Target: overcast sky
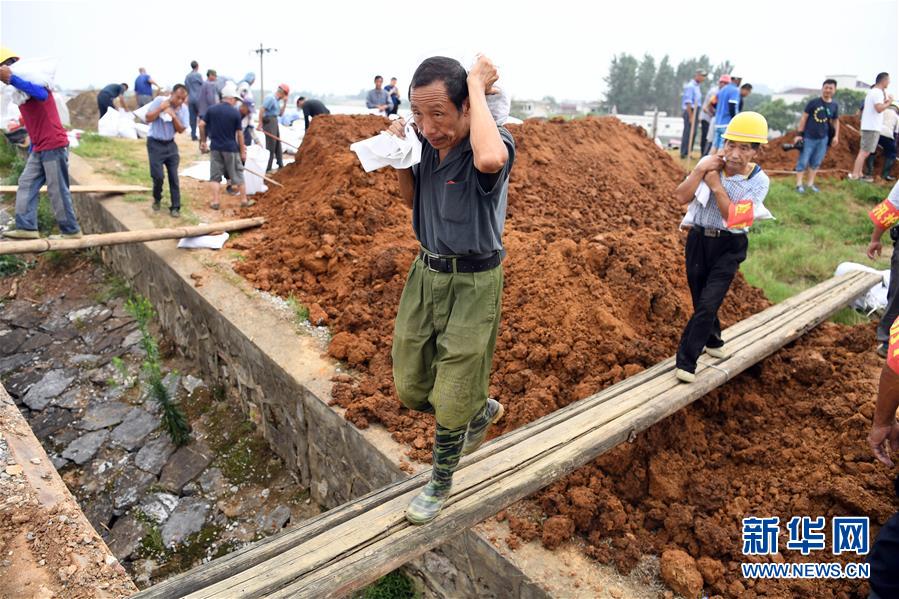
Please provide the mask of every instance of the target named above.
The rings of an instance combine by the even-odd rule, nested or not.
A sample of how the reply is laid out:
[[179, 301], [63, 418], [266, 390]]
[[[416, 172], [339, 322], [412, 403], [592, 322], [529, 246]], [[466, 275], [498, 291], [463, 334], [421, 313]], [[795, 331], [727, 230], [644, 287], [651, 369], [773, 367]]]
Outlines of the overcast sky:
[[[467, 62], [479, 51], [493, 58], [500, 68], [501, 84], [517, 98], [601, 99], [610, 58], [616, 53], [670, 55], [673, 62], [707, 53], [715, 63], [729, 58], [745, 80], [779, 90], [792, 86], [817, 87], [826, 74], [855, 74], [867, 82], [884, 69], [894, 75], [891, 91], [897, 90], [899, 0], [812, 1], [765, 0], [737, 3], [694, 3], [650, 1], [581, 2], [450, 0], [444, 2], [302, 1], [213, 2], [204, 0], [117, 2], [30, 2], [1, 0], [0, 5], [0, 42], [23, 56], [58, 57], [57, 83], [68, 90], [123, 81], [132, 85], [139, 66], [145, 66], [158, 83], [169, 86], [184, 79], [191, 59], [238, 79], [247, 71], [259, 71], [258, 57], [250, 50], [260, 44], [280, 50], [265, 59], [266, 88], [276, 81], [321, 94], [352, 94], [371, 86], [372, 75], [397, 76], [404, 92], [415, 66], [428, 55], [445, 54]], [[706, 9], [700, 21], [694, 18], [699, 7]]]

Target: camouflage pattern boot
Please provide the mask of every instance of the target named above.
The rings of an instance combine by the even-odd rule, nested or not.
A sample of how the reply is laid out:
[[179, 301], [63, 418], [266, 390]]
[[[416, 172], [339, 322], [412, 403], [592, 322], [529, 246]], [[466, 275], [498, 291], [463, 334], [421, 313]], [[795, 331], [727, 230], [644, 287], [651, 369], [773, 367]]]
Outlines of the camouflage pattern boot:
[[447, 429], [437, 424], [433, 454], [433, 465], [431, 479], [410, 504], [405, 513], [406, 519], [413, 524], [423, 524], [432, 520], [438, 515], [450, 493], [453, 474], [460, 460], [462, 447], [465, 438], [466, 428]]
[[484, 407], [469, 423], [462, 451], [462, 455], [468, 455], [478, 449], [484, 441], [491, 424], [498, 422], [504, 416], [504, 407], [497, 401], [489, 397]]

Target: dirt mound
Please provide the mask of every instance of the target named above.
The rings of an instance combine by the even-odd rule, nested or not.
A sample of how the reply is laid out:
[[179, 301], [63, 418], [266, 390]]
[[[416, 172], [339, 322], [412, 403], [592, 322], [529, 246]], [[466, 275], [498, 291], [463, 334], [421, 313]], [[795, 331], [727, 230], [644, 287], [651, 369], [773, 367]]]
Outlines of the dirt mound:
[[98, 106], [97, 101], [98, 91], [94, 90], [92, 91], [85, 91], [68, 100], [67, 105], [70, 115], [70, 121], [73, 128], [89, 130], [96, 130], [98, 125]]
[[[786, 522], [793, 516], [826, 516], [828, 524], [833, 516], [869, 516], [874, 529], [897, 509], [888, 469], [874, 463], [864, 440], [870, 425], [881, 361], [869, 349], [874, 325], [851, 328], [827, 323], [795, 345], [762, 362], [733, 381], [640, 435], [635, 443], [621, 445], [530, 499], [553, 523], [551, 531], [565, 530], [558, 519], [569, 518], [575, 531], [587, 539], [589, 553], [628, 572], [643, 554], [661, 554], [673, 547], [685, 549], [697, 561], [708, 589], [727, 597], [862, 597], [865, 584], [859, 581], [759, 581], [744, 595], [739, 563], [748, 559], [742, 555], [741, 519], [748, 515], [781, 517], [781, 554], [784, 561], [862, 561], [855, 555], [835, 557], [828, 552], [801, 557], [800, 552], [785, 550]], [[840, 376], [798, 377], [797, 373], [823, 358]], [[541, 522], [515, 522], [524, 538], [533, 537]], [[551, 545], [565, 541], [551, 535]], [[546, 545], [547, 531], [543, 523], [542, 534]]]
[[[543, 519], [509, 519], [520, 540], [539, 539], [552, 548], [576, 533], [588, 541], [591, 555], [627, 570], [644, 554], [679, 548], [695, 558], [695, 567], [681, 568], [669, 558], [669, 577], [695, 585], [697, 569], [707, 587], [726, 596], [739, 596], [744, 582], [738, 571], [740, 520], [744, 515], [870, 515], [877, 521], [891, 509], [885, 470], [872, 465], [864, 445], [878, 363], [869, 352], [871, 329], [829, 326], [752, 369], [749, 373], [532, 498]], [[505, 241], [508, 251], [502, 319], [490, 392], [507, 406], [507, 414], [493, 435], [515, 428], [595, 392], [671, 355], [692, 306], [683, 272], [683, 237], [676, 229], [683, 210], [673, 202], [673, 193], [684, 172], [638, 130], [613, 119], [589, 119], [567, 122], [530, 122], [510, 128], [518, 148], [511, 180]], [[392, 170], [365, 174], [347, 146], [386, 127], [381, 117], [328, 116], [314, 120], [295, 163], [278, 175], [285, 187], [268, 192], [254, 211], [269, 218], [267, 226], [236, 241], [247, 257], [236, 269], [259, 288], [282, 295], [293, 294], [326, 316], [334, 334], [329, 353], [353, 366], [356, 374], [339, 376], [333, 396], [357, 427], [378, 421], [409, 447], [409, 457], [428, 462], [434, 419], [402, 409], [393, 392], [390, 357], [393, 320], [405, 277], [417, 246]], [[746, 595], [799, 596], [830, 597], [844, 591], [858, 596], [862, 583], [758, 583]], [[767, 301], [738, 275], [721, 313], [724, 327], [767, 306]]]
[[[840, 139], [837, 145], [829, 148], [820, 168], [826, 170], [835, 170], [840, 172], [825, 173], [829, 176], [843, 177], [852, 170], [860, 145], [860, 118], [856, 116], [841, 116], [840, 121]], [[782, 136], [771, 140], [767, 144], [761, 146], [758, 162], [767, 170], [781, 170], [794, 171], [799, 157], [799, 150], [783, 150], [783, 144], [792, 144], [798, 131], [792, 130]], [[878, 152], [875, 161], [875, 174], [879, 177], [883, 167], [883, 152]]]
[[[511, 180], [505, 240], [508, 252], [502, 319], [490, 392], [507, 406], [507, 415], [494, 434], [513, 429], [616, 382], [672, 354], [691, 305], [682, 265], [682, 236], [676, 229], [683, 210], [673, 202], [673, 192], [684, 173], [638, 129], [609, 118], [559, 122], [530, 122], [511, 128], [518, 150]], [[364, 174], [348, 144], [381, 131], [387, 122], [379, 117], [332, 116], [314, 120], [295, 163], [279, 177], [286, 187], [267, 193], [256, 210], [270, 219], [265, 229], [238, 242], [248, 251], [236, 269], [259, 288], [284, 296], [293, 293], [308, 305], [319, 304], [328, 315], [334, 336], [329, 353], [347, 362], [360, 374], [355, 380], [344, 376], [334, 389], [334, 400], [347, 409], [347, 418], [361, 428], [378, 421], [410, 448], [410, 457], [429, 462], [434, 419], [404, 409], [394, 396], [390, 352], [393, 322], [406, 274], [417, 247], [410, 225], [410, 211], [402, 204], [392, 170]], [[723, 321], [731, 323], [767, 305], [761, 294], [738, 278], [723, 311]]]

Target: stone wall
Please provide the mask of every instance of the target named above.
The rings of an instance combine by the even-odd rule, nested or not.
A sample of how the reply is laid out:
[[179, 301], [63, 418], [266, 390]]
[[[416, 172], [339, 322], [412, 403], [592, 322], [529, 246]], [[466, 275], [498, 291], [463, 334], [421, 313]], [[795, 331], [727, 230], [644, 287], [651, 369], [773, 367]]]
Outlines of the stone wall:
[[[219, 281], [222, 290], [216, 291], [214, 282], [197, 290], [188, 275], [196, 265], [191, 256], [173, 249], [172, 241], [113, 246], [102, 249], [102, 259], [156, 306], [162, 327], [185, 355], [197, 362], [205, 374], [239, 400], [245, 412], [260, 427], [266, 439], [294, 473], [299, 483], [310, 489], [315, 502], [330, 508], [406, 476], [387, 452], [376, 431], [359, 431], [327, 404], [327, 379], [305, 380], [290, 370], [302, 372], [307, 362], [321, 361], [318, 352], [289, 330], [282, 334], [289, 340], [274, 343], [264, 331], [284, 329], [284, 322], [265, 322], [266, 315], [256, 313], [252, 298], [243, 295], [233, 284]], [[547, 597], [545, 593], [476, 532], [469, 530], [407, 566], [433, 595], [448, 597]], [[128, 203], [118, 200], [99, 201], [93, 196], [76, 194], [74, 199], [80, 222], [86, 232], [111, 232], [153, 226], [145, 217], [138, 215]]]

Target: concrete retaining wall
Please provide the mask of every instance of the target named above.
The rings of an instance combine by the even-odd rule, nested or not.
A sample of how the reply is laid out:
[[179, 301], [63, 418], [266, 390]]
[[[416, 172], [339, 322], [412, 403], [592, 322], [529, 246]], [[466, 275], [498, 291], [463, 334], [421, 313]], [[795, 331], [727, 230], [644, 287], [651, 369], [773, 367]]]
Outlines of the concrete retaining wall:
[[[176, 250], [172, 241], [114, 246], [102, 249], [102, 259], [156, 305], [162, 327], [184, 354], [196, 362], [215, 382], [225, 386], [238, 400], [303, 486], [310, 488], [314, 500], [329, 508], [406, 476], [398, 467], [402, 449], [380, 428], [361, 431], [345, 421], [337, 409], [327, 405], [334, 365], [324, 358], [314, 340], [294, 332], [282, 316], [246, 288], [245, 284], [221, 273], [205, 277], [202, 287], [195, 287], [191, 274], [206, 267], [190, 252]], [[468, 531], [410, 564], [408, 569], [439, 597], [545, 597], [549, 596], [475, 531]], [[84, 231], [91, 233], [140, 229], [154, 226], [142, 210], [121, 199], [100, 199], [87, 195], [76, 195], [74, 201]]]

